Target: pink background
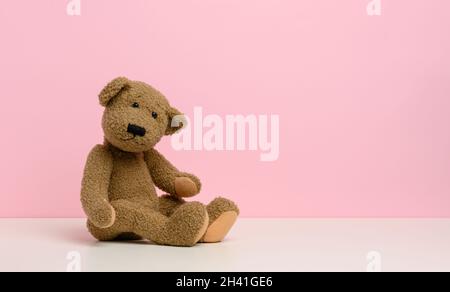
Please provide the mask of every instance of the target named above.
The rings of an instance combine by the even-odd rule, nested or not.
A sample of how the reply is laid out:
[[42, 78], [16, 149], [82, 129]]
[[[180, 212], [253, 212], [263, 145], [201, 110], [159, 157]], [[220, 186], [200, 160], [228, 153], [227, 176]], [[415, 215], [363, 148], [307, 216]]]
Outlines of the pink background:
[[79, 202], [80, 181], [85, 158], [92, 146], [102, 141], [100, 121], [102, 111], [96, 96], [108, 80], [121, 75], [151, 83], [165, 93], [174, 105], [190, 115], [194, 106], [202, 106], [205, 114], [280, 114], [280, 160], [270, 163], [259, 162], [259, 152], [174, 152], [166, 138], [159, 147], [176, 166], [197, 173], [204, 181], [204, 191], [197, 199], [207, 201], [220, 193], [238, 201], [245, 217], [404, 217], [450, 217], [450, 0], [383, 0], [382, 17], [369, 17], [366, 13], [367, 0], [176, 0], [140, 1], [82, 0], [82, 16], [72, 18], [66, 14], [66, 0], [25, 1], [5, 0], [0, 3], [0, 76], [1, 83], [0, 217], [83, 217]]

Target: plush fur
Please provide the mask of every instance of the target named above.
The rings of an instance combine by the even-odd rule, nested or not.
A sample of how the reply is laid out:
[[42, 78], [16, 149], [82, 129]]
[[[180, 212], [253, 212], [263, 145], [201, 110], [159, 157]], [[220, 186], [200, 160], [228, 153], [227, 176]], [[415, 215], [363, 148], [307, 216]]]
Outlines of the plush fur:
[[[147, 239], [158, 244], [177, 246], [192, 246], [199, 242], [217, 242], [223, 240], [238, 216], [239, 210], [235, 203], [223, 198], [217, 198], [206, 206], [197, 202], [186, 202], [183, 198], [195, 196], [201, 189], [201, 182], [196, 176], [180, 171], [153, 148], [165, 135], [171, 135], [183, 127], [183, 123], [178, 123], [177, 127], [172, 127], [173, 118], [181, 116], [179, 111], [171, 107], [166, 98], [157, 90], [142, 82], [132, 81], [120, 76], [110, 82], [101, 92], [99, 96], [100, 104], [105, 107], [102, 123], [105, 138], [104, 144], [95, 146], [87, 158], [82, 185], [81, 200], [83, 208], [88, 218], [87, 228], [95, 238], [102, 241]], [[168, 194], [158, 198], [155, 186]]]

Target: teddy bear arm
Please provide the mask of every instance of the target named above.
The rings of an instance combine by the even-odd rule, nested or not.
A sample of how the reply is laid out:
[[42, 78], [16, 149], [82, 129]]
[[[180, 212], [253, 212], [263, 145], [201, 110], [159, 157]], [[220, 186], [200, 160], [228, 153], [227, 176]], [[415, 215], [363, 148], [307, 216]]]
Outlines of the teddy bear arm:
[[104, 227], [113, 223], [114, 219], [114, 211], [108, 200], [108, 192], [111, 174], [113, 167], [113, 159], [111, 154], [103, 145], [96, 145], [88, 156], [83, 177], [81, 195], [81, 200], [84, 211], [90, 220], [98, 227]]
[[185, 172], [181, 172], [174, 166], [161, 154], [157, 150], [153, 149], [145, 153], [145, 159], [155, 185], [160, 189], [169, 194], [181, 197], [189, 197], [198, 194], [201, 189], [201, 182], [195, 175]]

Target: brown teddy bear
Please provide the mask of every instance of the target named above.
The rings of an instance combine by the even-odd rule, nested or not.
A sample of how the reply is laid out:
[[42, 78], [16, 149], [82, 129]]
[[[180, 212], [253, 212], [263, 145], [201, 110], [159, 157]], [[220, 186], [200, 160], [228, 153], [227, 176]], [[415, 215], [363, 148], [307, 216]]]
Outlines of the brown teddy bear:
[[[199, 193], [201, 188], [200, 180], [192, 174], [181, 172], [153, 148], [163, 136], [173, 134], [183, 127], [183, 123], [178, 123], [179, 127], [172, 127], [173, 118], [181, 116], [179, 111], [171, 107], [165, 97], [159, 92], [143, 82], [131, 81], [123, 77], [119, 77], [110, 82], [99, 94], [100, 104], [105, 107], [102, 124], [105, 138], [104, 144], [95, 146], [89, 155], [86, 163], [82, 185], [81, 200], [83, 208], [88, 218], [88, 229], [95, 238], [102, 241], [147, 239], [159, 244], [177, 246], [192, 246], [199, 242], [209, 243], [222, 241], [237, 219], [239, 211], [235, 203], [223, 198], [217, 198], [206, 206], [197, 202], [185, 202], [182, 198], [194, 196]], [[154, 186], [169, 194], [158, 197]]]

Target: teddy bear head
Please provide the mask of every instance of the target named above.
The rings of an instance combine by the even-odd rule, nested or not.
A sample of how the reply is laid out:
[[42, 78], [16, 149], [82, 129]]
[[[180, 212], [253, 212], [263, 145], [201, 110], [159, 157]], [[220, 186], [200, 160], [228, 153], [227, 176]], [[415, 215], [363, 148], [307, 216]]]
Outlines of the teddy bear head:
[[160, 141], [163, 136], [173, 134], [182, 128], [185, 122], [180, 112], [171, 106], [165, 97], [158, 91], [149, 85], [142, 82], [132, 81], [124, 77], [119, 77], [110, 82], [101, 92], [99, 96], [100, 104], [105, 107], [102, 122], [102, 126], [106, 140], [114, 146], [125, 152], [132, 152], [136, 153], [150, 150]]

